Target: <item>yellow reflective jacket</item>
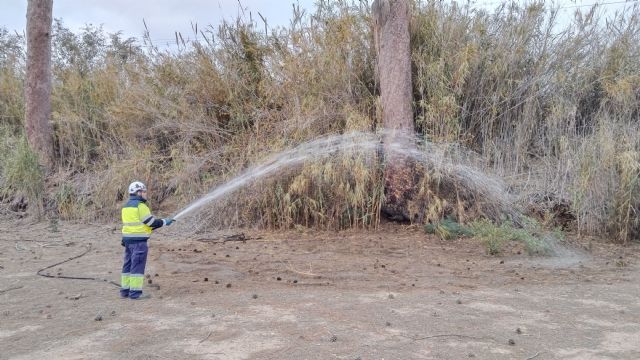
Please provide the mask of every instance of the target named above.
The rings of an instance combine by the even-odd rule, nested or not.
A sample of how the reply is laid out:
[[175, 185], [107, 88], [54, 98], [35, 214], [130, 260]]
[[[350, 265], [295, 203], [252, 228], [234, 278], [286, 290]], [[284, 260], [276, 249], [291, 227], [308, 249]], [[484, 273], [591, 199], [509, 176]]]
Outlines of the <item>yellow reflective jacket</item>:
[[164, 225], [164, 221], [160, 219], [156, 219], [152, 214], [144, 199], [138, 196], [131, 196], [128, 202], [123, 207], [121, 212], [122, 218], [122, 235], [124, 244], [139, 242], [148, 240], [153, 230]]

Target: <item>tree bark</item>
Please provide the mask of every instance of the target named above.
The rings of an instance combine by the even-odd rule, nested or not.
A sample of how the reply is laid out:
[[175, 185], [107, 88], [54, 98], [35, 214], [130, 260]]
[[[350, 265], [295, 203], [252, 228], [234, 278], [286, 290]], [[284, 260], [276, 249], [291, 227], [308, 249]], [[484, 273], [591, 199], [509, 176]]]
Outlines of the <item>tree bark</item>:
[[51, 110], [51, 41], [53, 0], [28, 0], [27, 15], [27, 53], [25, 95], [25, 127], [27, 139], [31, 147], [38, 155], [41, 163], [48, 171], [52, 170], [53, 162], [53, 147], [52, 126], [50, 122]]
[[384, 138], [385, 150], [385, 203], [382, 208], [383, 213], [394, 220], [409, 220], [408, 201], [413, 193], [414, 183], [413, 168], [406, 157], [396, 151], [392, 153], [390, 145], [395, 142], [397, 144], [410, 139], [414, 132], [412, 102], [411, 59], [409, 21], [410, 17], [408, 0], [375, 0], [373, 4], [374, 38], [377, 55], [377, 69], [381, 98], [383, 126], [385, 130]]

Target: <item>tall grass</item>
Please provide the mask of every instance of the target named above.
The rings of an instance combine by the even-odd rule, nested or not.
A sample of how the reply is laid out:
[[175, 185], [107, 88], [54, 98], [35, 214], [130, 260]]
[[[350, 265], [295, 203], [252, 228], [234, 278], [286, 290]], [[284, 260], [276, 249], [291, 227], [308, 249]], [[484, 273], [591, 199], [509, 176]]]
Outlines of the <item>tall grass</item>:
[[[325, 134], [379, 129], [380, 115], [369, 4], [361, 1], [321, 1], [309, 15], [295, 8], [290, 26], [273, 28], [259, 20], [241, 18], [197, 33], [199, 42], [181, 43], [177, 50], [167, 51], [155, 46], [148, 35], [141, 43], [91, 26], [74, 34], [59, 23], [55, 24], [53, 114], [58, 171], [48, 182], [48, 194], [56, 194], [60, 215], [67, 218], [100, 217], [110, 220], [125, 195], [123, 189], [133, 178], [147, 180], [160, 211], [172, 211], [273, 153]], [[579, 232], [608, 234], [624, 242], [637, 237], [639, 201], [638, 170], [640, 95], [640, 12], [637, 3], [608, 21], [598, 9], [578, 8], [570, 23], [559, 23], [557, 10], [544, 2], [506, 3], [489, 12], [464, 4], [418, 1], [413, 3], [411, 26], [415, 124], [418, 132], [430, 141], [455, 143], [476, 151], [484, 160], [488, 171], [502, 176], [525, 203], [536, 194], [546, 194], [569, 205]], [[330, 228], [376, 226], [383, 195], [380, 170], [346, 154], [327, 161], [314, 162], [271, 182], [268, 191], [253, 191], [254, 199], [234, 202], [224, 213], [214, 206], [205, 217], [215, 223], [257, 224], [266, 227], [315, 226]], [[24, 77], [24, 44], [21, 38], [2, 31], [0, 35], [0, 118], [15, 134], [22, 125], [22, 81]], [[436, 190], [440, 183], [427, 172], [419, 182], [415, 201], [410, 203], [412, 219], [422, 222], [464, 212], [466, 199], [451, 198]]]
[[23, 134], [15, 134], [6, 128], [0, 128], [1, 139], [0, 144], [0, 181], [0, 195], [5, 199], [11, 199], [22, 198], [26, 199], [28, 203], [39, 215], [42, 211], [43, 199], [45, 195], [44, 190], [44, 170], [39, 166], [37, 154], [29, 147], [26, 138]]

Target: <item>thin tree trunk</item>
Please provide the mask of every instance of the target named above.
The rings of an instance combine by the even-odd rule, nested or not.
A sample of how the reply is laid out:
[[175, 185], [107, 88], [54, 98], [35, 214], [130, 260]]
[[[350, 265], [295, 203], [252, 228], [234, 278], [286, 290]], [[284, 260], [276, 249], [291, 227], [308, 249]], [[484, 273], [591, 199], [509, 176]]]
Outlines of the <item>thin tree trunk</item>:
[[410, 138], [414, 131], [412, 105], [411, 59], [409, 21], [409, 7], [408, 0], [376, 0], [373, 4], [374, 34], [377, 56], [377, 70], [380, 87], [382, 110], [383, 126], [385, 130], [385, 158], [387, 165], [385, 169], [385, 203], [381, 209], [388, 217], [398, 220], [408, 220], [408, 202], [413, 192], [414, 185], [413, 168], [403, 155], [391, 152], [388, 144]]
[[27, 55], [25, 93], [25, 126], [27, 139], [32, 149], [37, 152], [41, 163], [48, 171], [52, 170], [53, 162], [53, 150], [52, 127], [50, 122], [51, 110], [50, 96], [51, 92], [51, 40], [52, 18], [52, 0], [28, 0], [27, 15]]

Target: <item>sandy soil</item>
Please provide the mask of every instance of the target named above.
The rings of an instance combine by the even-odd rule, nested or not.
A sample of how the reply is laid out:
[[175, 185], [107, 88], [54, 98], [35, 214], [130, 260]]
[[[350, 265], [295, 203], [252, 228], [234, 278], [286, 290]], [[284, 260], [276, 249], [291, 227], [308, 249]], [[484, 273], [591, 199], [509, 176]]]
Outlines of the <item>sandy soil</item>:
[[179, 226], [159, 230], [150, 242], [146, 290], [154, 297], [140, 302], [119, 298], [117, 288], [108, 282], [54, 279], [36, 276], [37, 270], [90, 250], [86, 255], [45, 271], [51, 275], [82, 276], [118, 281], [122, 255], [117, 226], [62, 223], [55, 230], [47, 223], [34, 223], [24, 220], [4, 220], [0, 225], [0, 359], [12, 359], [450, 359], [640, 359], [640, 299], [639, 246], [620, 247], [594, 242], [589, 250], [553, 258], [527, 257], [514, 245], [502, 257], [486, 256], [482, 247], [473, 238], [446, 242], [426, 235], [417, 229], [390, 224], [378, 232], [329, 232], [295, 231], [280, 233], [248, 232], [246, 242], [213, 240], [213, 235], [200, 239], [185, 239]]

